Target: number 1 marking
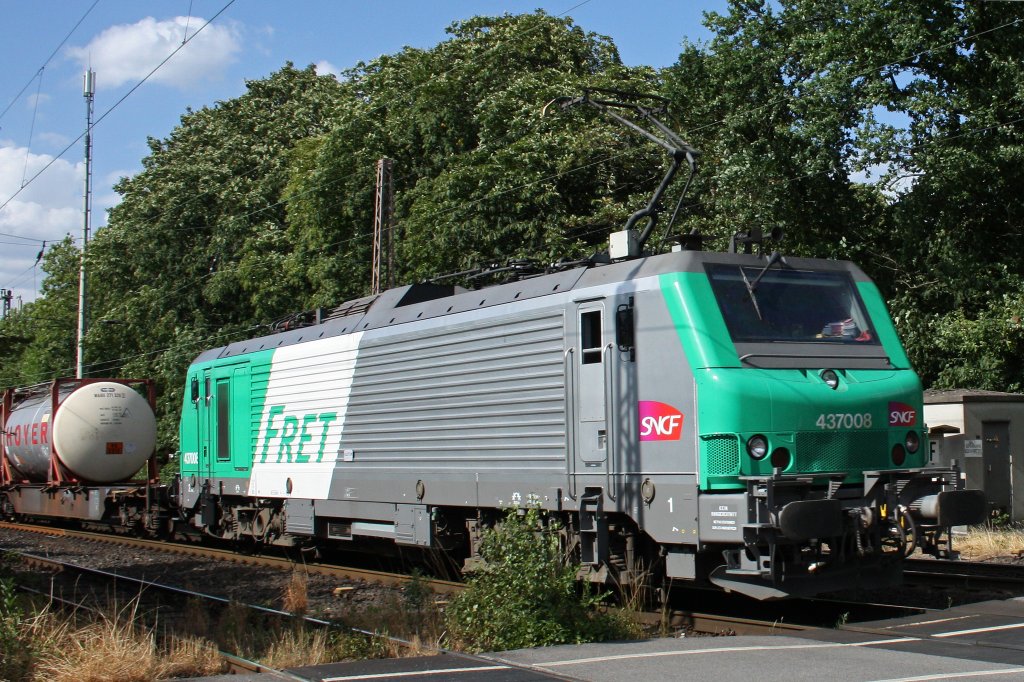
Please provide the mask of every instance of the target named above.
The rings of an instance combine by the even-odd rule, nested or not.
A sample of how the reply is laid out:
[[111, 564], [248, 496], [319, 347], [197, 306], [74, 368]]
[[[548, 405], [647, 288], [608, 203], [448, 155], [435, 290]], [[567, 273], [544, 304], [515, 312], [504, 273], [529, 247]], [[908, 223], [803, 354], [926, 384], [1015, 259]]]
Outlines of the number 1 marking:
[[667, 500], [669, 508], [669, 514], [673, 513], [673, 498], [669, 497]]

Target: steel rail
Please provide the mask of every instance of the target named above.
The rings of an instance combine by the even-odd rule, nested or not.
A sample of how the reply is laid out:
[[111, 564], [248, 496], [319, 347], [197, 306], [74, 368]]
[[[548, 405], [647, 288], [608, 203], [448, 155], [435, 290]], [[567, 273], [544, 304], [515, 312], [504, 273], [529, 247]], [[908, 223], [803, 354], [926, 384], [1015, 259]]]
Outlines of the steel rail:
[[1010, 564], [953, 560], [923, 559], [908, 559], [904, 567], [905, 582], [914, 582], [963, 587], [974, 589], [988, 588], [995, 589], [1016, 589], [1024, 594], [1024, 564]]
[[246, 565], [270, 567], [282, 570], [292, 570], [299, 567], [311, 573], [390, 586], [404, 586], [414, 579], [419, 580], [438, 594], [450, 596], [460, 592], [465, 588], [462, 583], [436, 579], [414, 578], [401, 574], [329, 564], [298, 562], [286, 558], [244, 554], [230, 550], [162, 540], [155, 540], [48, 526], [39, 526], [21, 523], [0, 522], [0, 529], [54, 535], [113, 544], [175, 554], [220, 560]]
[[[341, 630], [387, 640], [395, 644], [411, 649], [417, 649], [488, 665], [494, 661], [485, 657], [407, 640], [378, 632], [343, 625], [330, 621], [251, 604], [242, 604], [245, 608], [257, 612], [301, 621], [314, 626]], [[18, 551], [10, 551], [25, 562], [67, 570], [111, 580], [119, 580], [135, 584], [142, 588], [189, 596], [224, 605], [236, 603], [229, 599], [107, 571], [81, 566], [71, 563]], [[219, 651], [218, 655], [227, 663], [231, 673], [264, 673], [285, 680], [304, 682], [320, 678], [305, 678], [285, 670], [275, 669], [224, 651]], [[505, 662], [506, 667], [530, 671], [547, 679], [566, 680], [572, 679], [560, 674], [526, 665]], [[57, 602], [62, 602], [71, 608], [97, 611], [82, 603], [65, 600], [58, 596], [29, 588], [21, 588]]]
[[[296, 682], [309, 682], [308, 678], [304, 678], [282, 670], [276, 669], [219, 649], [216, 654], [225, 664], [227, 674], [266, 674], [284, 680]], [[46, 592], [24, 585], [18, 585], [17, 589], [22, 592], [38, 596], [63, 609], [71, 612], [84, 611], [94, 614], [98, 617], [104, 616], [102, 610], [94, 606], [89, 606], [83, 601], [75, 601], [56, 595], [52, 591]], [[16, 552], [11, 552], [30, 565], [54, 567], [64, 570], [69, 569], [98, 573], [103, 572], [47, 558]], [[115, 576], [120, 580], [143, 582], [126, 576]], [[150, 583], [150, 585], [160, 588], [168, 587]], [[251, 605], [245, 605], [250, 608], [258, 608]]]

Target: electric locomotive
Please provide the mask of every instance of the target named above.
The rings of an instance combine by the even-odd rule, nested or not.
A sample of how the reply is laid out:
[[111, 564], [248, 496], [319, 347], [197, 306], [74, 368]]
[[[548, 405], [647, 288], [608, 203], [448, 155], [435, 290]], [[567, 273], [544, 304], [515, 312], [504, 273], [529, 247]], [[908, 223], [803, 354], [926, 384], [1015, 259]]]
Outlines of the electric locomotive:
[[557, 520], [587, 579], [631, 584], [649, 577], [707, 581], [760, 599], [899, 581], [903, 557], [916, 548], [950, 557], [949, 528], [984, 519], [985, 501], [981, 492], [964, 490], [956, 468], [929, 468], [920, 388], [877, 287], [852, 262], [763, 255], [759, 230], [736, 234], [727, 253], [702, 252], [698, 235], [683, 235], [669, 254], [644, 251], [656, 224], [662, 196], [680, 168], [695, 172], [697, 152], [657, 119], [663, 100], [592, 91], [547, 105], [593, 107], [666, 149], [672, 164], [648, 205], [633, 214], [602, 255], [533, 272], [520, 262], [503, 268], [513, 281], [476, 290], [434, 283], [411, 284], [293, 319], [275, 333], [206, 351], [189, 367], [180, 428], [180, 477], [174, 498], [184, 521], [210, 535], [241, 541], [312, 546], [416, 547], [473, 563], [482, 530], [510, 508], [541, 507]]
[[[951, 558], [950, 528], [983, 521], [987, 504], [981, 491], [964, 490], [958, 469], [929, 467], [920, 387], [875, 284], [850, 262], [766, 255], [759, 229], [735, 234], [726, 253], [703, 252], [699, 235], [682, 235], [670, 253], [646, 252], [665, 190], [684, 165], [695, 172], [697, 153], [656, 118], [664, 102], [617, 93], [623, 102], [594, 91], [556, 101], [563, 109], [587, 104], [667, 149], [672, 163], [652, 199], [611, 236], [607, 253], [538, 271], [519, 261], [499, 269], [513, 281], [476, 290], [432, 282], [409, 285], [288, 319], [269, 335], [205, 351], [188, 368], [180, 424], [180, 471], [170, 491], [156, 481], [152, 382], [59, 380], [46, 387], [6, 391], [0, 412], [5, 457], [0, 460], [0, 510], [5, 515], [61, 517], [157, 534], [183, 530], [250, 544], [435, 551], [470, 566], [477, 558], [481, 532], [511, 508], [542, 507], [557, 524], [588, 580], [640, 585], [654, 578], [705, 581], [761, 599], [898, 582], [904, 557], [916, 549]], [[125, 480], [149, 462], [144, 480]]]
[[627, 582], [652, 571], [670, 578], [701, 579], [760, 598], [898, 581], [902, 557], [916, 547], [948, 557], [949, 526], [980, 522], [986, 508], [981, 492], [962, 490], [957, 470], [929, 468], [920, 387], [875, 284], [849, 262], [682, 250], [671, 253], [574, 268], [478, 290], [419, 283], [348, 303], [309, 325], [207, 351], [190, 366], [181, 422], [180, 507], [191, 523], [217, 536], [254, 541], [315, 544], [377, 539], [400, 545], [444, 549], [471, 560], [480, 529], [507, 508], [535, 505], [562, 519], [568, 540], [593, 579]]

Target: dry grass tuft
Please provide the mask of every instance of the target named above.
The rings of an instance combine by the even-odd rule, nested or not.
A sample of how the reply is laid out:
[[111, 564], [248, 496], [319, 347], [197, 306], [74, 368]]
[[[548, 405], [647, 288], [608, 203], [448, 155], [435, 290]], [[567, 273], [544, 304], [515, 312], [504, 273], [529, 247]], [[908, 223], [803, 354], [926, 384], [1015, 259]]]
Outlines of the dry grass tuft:
[[309, 630], [296, 628], [286, 630], [279, 639], [271, 644], [264, 655], [260, 657], [261, 663], [275, 669], [279, 669], [307, 665], [314, 665], [335, 661], [334, 653], [329, 633], [323, 629]]
[[308, 577], [306, 573], [297, 570], [293, 570], [290, 581], [286, 587], [282, 598], [284, 610], [297, 616], [303, 616], [307, 613], [309, 604], [308, 599]]
[[174, 638], [167, 644], [165, 653], [161, 661], [156, 679], [163, 679], [173, 677], [190, 677], [198, 675], [211, 675], [224, 671], [224, 664], [215, 645], [208, 640], [196, 637], [186, 638]]
[[33, 679], [60, 682], [144, 682], [176, 676], [197, 676], [215, 674], [223, 671], [223, 666], [216, 648], [204, 640], [169, 638], [160, 643], [153, 629], [141, 627], [136, 600], [127, 606], [113, 613], [76, 620], [74, 616], [65, 617], [46, 611], [26, 621], [26, 630], [34, 654]]
[[402, 644], [393, 640], [381, 640], [384, 647], [387, 658], [398, 658], [432, 656], [439, 654], [438, 648], [440, 645], [441, 635], [435, 635], [430, 639], [424, 639], [420, 634], [413, 634], [406, 640], [409, 644]]
[[982, 526], [970, 528], [966, 537], [960, 536], [954, 539], [953, 548], [961, 553], [962, 558], [977, 561], [990, 559], [1001, 556], [1020, 555], [1024, 550], [1024, 526], [1017, 524], [1004, 527]]

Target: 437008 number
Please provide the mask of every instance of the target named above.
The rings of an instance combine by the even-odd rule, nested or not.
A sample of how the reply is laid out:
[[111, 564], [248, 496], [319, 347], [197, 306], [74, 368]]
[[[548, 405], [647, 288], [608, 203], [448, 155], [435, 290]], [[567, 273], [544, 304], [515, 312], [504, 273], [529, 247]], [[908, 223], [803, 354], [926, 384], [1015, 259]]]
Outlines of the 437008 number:
[[815, 422], [817, 427], [824, 430], [851, 429], [867, 429], [872, 427], [872, 415], [869, 413], [821, 413]]

